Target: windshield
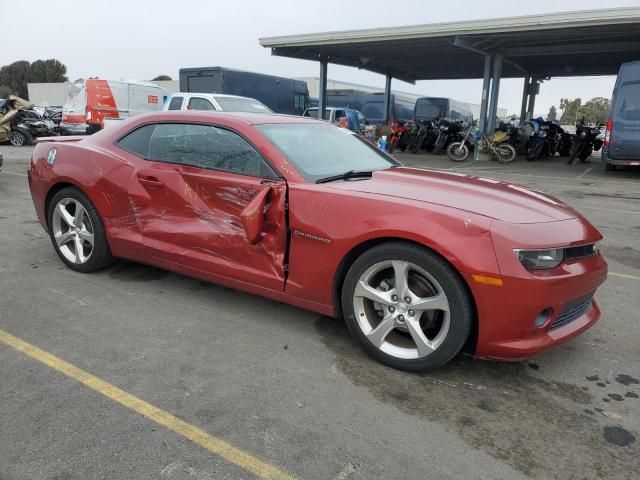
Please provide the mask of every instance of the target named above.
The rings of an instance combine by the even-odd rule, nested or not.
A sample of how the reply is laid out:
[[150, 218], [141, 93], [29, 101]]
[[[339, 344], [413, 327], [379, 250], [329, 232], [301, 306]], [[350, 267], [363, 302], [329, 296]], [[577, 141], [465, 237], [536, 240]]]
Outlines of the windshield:
[[442, 117], [446, 116], [447, 109], [446, 100], [426, 99], [422, 98], [417, 101], [415, 109], [415, 116], [416, 120], [430, 120], [437, 117]]
[[68, 87], [68, 89], [64, 105], [65, 110], [71, 110], [84, 109], [86, 102], [86, 94], [85, 85], [73, 84]]
[[214, 97], [216, 101], [221, 107], [223, 111], [232, 112], [266, 113], [273, 113], [270, 109], [259, 101], [251, 98], [231, 97], [219, 97]]
[[314, 181], [330, 176], [342, 174], [349, 171], [366, 171], [383, 170], [399, 164], [382, 152], [374, 146], [346, 129], [327, 124], [266, 124], [256, 126], [267, 138], [270, 142], [280, 149], [288, 159], [308, 181]]

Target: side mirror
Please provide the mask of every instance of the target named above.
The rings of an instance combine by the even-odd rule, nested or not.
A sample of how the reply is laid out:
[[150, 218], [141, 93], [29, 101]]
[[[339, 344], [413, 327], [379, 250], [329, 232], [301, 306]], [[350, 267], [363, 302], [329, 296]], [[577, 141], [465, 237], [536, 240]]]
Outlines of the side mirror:
[[264, 209], [267, 196], [271, 190], [271, 186], [266, 186], [255, 196], [243, 210], [240, 215], [241, 220], [245, 230], [249, 244], [256, 244], [262, 230], [264, 215]]

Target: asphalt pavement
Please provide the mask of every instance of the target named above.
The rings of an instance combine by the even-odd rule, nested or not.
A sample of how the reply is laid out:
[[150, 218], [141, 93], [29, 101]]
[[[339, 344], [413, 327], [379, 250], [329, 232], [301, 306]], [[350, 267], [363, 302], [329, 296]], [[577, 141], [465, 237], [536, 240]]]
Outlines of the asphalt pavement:
[[399, 154], [404, 164], [495, 177], [545, 190], [576, 208], [604, 233], [602, 248], [612, 275], [596, 295], [603, 312], [601, 321], [586, 333], [525, 363], [487, 362], [461, 355], [441, 370], [422, 375], [394, 371], [368, 358], [350, 339], [344, 323], [300, 309], [147, 266], [120, 261], [104, 272], [84, 276], [63, 267], [36, 218], [27, 186], [26, 170], [32, 148], [0, 146], [5, 161], [0, 177], [0, 479], [244, 479], [271, 470], [302, 479], [592, 479], [638, 479], [640, 461], [640, 170], [606, 172], [596, 158], [593, 163], [568, 166], [559, 159], [499, 165], [493, 162], [454, 164], [440, 156]]

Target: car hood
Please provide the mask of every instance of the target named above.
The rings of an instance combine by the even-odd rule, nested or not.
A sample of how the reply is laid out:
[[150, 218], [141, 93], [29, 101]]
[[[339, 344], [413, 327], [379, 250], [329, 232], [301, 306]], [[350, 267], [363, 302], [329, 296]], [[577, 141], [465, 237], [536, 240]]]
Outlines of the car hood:
[[580, 214], [557, 199], [524, 186], [489, 178], [463, 174], [455, 172], [446, 172], [403, 167], [397, 167], [387, 170], [374, 172], [370, 179], [332, 182], [325, 185], [334, 188], [420, 201], [454, 208], [471, 212], [502, 221], [513, 223], [538, 223], [560, 221], [578, 217]]

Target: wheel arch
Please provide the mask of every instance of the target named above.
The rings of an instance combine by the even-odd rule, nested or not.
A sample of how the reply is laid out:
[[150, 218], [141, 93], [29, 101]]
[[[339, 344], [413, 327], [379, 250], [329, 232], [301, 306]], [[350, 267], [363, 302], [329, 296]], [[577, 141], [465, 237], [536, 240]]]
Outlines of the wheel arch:
[[49, 228], [49, 209], [52, 198], [61, 190], [69, 187], [74, 188], [82, 192], [93, 203], [90, 196], [78, 185], [67, 180], [60, 180], [51, 186], [47, 192], [44, 204], [44, 208], [45, 220], [47, 224], [47, 231]]
[[472, 301], [473, 315], [472, 329], [465, 345], [462, 350], [463, 352], [474, 353], [476, 348], [478, 335], [478, 318], [476, 301], [472, 291], [465, 278], [454, 264], [444, 255], [436, 249], [418, 241], [411, 239], [395, 236], [385, 236], [368, 239], [356, 245], [344, 255], [337, 268], [334, 275], [332, 292], [334, 311], [333, 316], [340, 319], [343, 315], [341, 301], [341, 292], [348, 270], [357, 258], [369, 249], [384, 243], [395, 242], [400, 242], [419, 247], [436, 255], [452, 267], [454, 271], [458, 274], [462, 283], [465, 287]]

